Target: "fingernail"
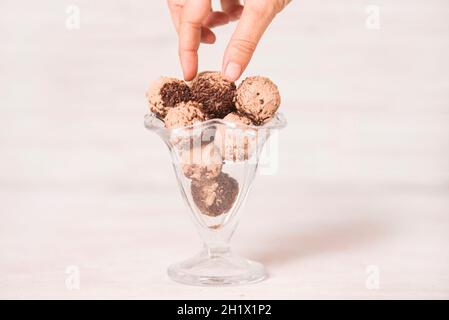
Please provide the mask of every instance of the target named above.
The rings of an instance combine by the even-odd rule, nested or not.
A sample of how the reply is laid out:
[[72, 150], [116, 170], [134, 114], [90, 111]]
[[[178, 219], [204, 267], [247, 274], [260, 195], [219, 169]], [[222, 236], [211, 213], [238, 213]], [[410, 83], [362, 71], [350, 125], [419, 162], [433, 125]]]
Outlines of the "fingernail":
[[230, 61], [226, 67], [224, 74], [225, 79], [229, 80], [230, 81], [234, 81], [238, 79], [240, 75], [241, 71], [241, 66], [238, 64]]

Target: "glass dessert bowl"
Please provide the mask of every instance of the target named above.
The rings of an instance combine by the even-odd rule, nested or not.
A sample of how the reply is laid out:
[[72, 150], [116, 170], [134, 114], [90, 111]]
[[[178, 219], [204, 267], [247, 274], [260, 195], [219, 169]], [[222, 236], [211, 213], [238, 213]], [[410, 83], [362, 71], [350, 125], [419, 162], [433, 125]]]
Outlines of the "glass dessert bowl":
[[145, 115], [145, 127], [158, 134], [169, 148], [176, 177], [183, 197], [190, 210], [192, 219], [204, 244], [201, 252], [188, 260], [171, 265], [168, 269], [168, 275], [177, 282], [193, 285], [234, 285], [258, 282], [266, 278], [266, 272], [262, 264], [241, 257], [231, 252], [229, 243], [239, 221], [239, 210], [243, 203], [256, 174], [262, 149], [273, 131], [285, 127], [286, 121], [282, 114], [278, 113], [267, 123], [262, 126], [254, 126], [217, 119], [213, 119], [180, 128], [169, 129], [164, 126], [164, 122], [152, 113]]

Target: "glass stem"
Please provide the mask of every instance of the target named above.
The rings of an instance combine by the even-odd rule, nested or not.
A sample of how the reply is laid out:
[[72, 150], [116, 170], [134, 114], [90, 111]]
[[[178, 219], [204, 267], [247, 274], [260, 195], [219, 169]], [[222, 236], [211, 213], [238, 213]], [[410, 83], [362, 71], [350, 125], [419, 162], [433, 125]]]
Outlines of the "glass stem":
[[213, 247], [207, 246], [205, 243], [204, 248], [210, 258], [215, 258], [224, 256], [230, 253], [230, 249], [229, 245], [215, 246]]

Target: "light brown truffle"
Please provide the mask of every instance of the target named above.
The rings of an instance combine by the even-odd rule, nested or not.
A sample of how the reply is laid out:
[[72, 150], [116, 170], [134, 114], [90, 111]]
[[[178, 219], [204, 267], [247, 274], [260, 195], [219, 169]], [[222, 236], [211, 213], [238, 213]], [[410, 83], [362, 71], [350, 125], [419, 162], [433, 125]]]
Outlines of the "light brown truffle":
[[192, 100], [202, 103], [204, 113], [210, 118], [222, 118], [231, 112], [235, 110], [234, 101], [233, 103], [236, 87], [234, 82], [230, 82], [222, 78], [221, 73], [219, 72], [203, 72], [198, 74], [196, 78], [191, 83], [191, 92]]
[[169, 109], [164, 119], [165, 125], [168, 128], [175, 128], [188, 126], [193, 124], [207, 120], [207, 118], [204, 114], [201, 109], [201, 105], [196, 102], [188, 101], [190, 102], [182, 102], [178, 104], [173, 108]]
[[180, 161], [183, 174], [188, 178], [194, 180], [211, 179], [215, 178], [220, 174], [222, 167], [222, 157], [217, 147], [212, 143], [205, 144], [199, 143], [200, 144], [182, 152]]
[[249, 159], [256, 148], [257, 140], [257, 134], [256, 130], [245, 127], [249, 125], [254, 125], [251, 119], [243, 115], [235, 113], [229, 113], [223, 120], [236, 124], [236, 128], [231, 128], [225, 125], [219, 126], [215, 136], [215, 144], [217, 145], [224, 160], [231, 161], [243, 161]]
[[153, 82], [150, 87], [146, 93], [146, 96], [149, 103], [149, 107], [151, 111], [157, 115], [161, 120], [166, 116], [167, 112], [171, 109], [177, 104], [181, 102], [186, 102], [190, 100], [190, 89], [188, 85], [184, 82], [180, 80], [172, 78], [165, 77], [161, 77]]
[[256, 76], [246, 78], [239, 86], [236, 92], [235, 99], [235, 106], [238, 111], [246, 115], [257, 125], [261, 125], [269, 121], [273, 116], [279, 107], [281, 100], [278, 88], [271, 80], [265, 77]]
[[237, 197], [239, 190], [238, 182], [236, 180], [225, 173], [221, 173], [217, 178], [210, 180], [204, 180], [200, 181], [192, 180], [191, 187], [192, 197], [196, 205], [201, 212], [206, 215], [215, 217], [228, 212], [232, 207]]
[[239, 124], [248, 125], [254, 125], [253, 121], [248, 117], [245, 115], [240, 114], [236, 112], [233, 112], [224, 117], [223, 120]]

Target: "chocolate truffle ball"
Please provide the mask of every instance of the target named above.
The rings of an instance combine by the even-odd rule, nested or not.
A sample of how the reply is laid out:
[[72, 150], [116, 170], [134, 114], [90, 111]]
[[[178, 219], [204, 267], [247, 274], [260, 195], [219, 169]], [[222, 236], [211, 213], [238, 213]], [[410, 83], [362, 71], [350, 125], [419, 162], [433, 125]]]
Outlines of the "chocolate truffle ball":
[[215, 144], [217, 145], [224, 160], [235, 162], [249, 159], [256, 148], [257, 144], [257, 131], [246, 126], [253, 125], [255, 124], [247, 116], [235, 113], [229, 113], [223, 120], [234, 123], [236, 126], [233, 128], [225, 125], [219, 126], [215, 136]]
[[165, 117], [168, 111], [180, 102], [186, 102], [190, 100], [190, 89], [188, 85], [184, 82], [180, 80], [172, 78], [165, 77], [161, 77], [152, 83], [146, 94], [149, 104], [150, 110], [154, 113], [161, 119]]
[[248, 77], [241, 83], [236, 91], [235, 102], [236, 109], [241, 113], [247, 116], [257, 125], [261, 125], [269, 121], [273, 116], [277, 110], [281, 102], [279, 91], [276, 85], [269, 79], [265, 77], [256, 76], [254, 77]]
[[190, 102], [181, 102], [177, 104], [174, 108], [170, 108], [167, 113], [164, 119], [165, 125], [168, 128], [175, 128], [188, 126], [200, 122], [205, 121], [207, 118], [202, 111], [202, 108], [200, 104], [196, 102], [188, 101]]
[[220, 152], [216, 146], [212, 143], [204, 144], [200, 143], [190, 149], [182, 151], [180, 162], [183, 173], [187, 178], [194, 180], [211, 179], [216, 178], [220, 174], [222, 167], [222, 158]]
[[191, 94], [193, 100], [202, 103], [204, 112], [206, 113], [209, 118], [222, 118], [224, 117], [235, 109], [233, 101], [236, 88], [235, 84], [224, 79], [222, 77], [220, 72], [203, 72], [198, 74], [196, 78], [191, 83]]
[[238, 182], [236, 180], [225, 173], [221, 173], [219, 176], [211, 180], [205, 180], [199, 181], [193, 180], [191, 184], [191, 190], [193, 199], [200, 212], [206, 215], [216, 217], [229, 211], [232, 207], [237, 197], [239, 190]]
[[223, 118], [223, 120], [231, 122], [238, 124], [247, 125], [255, 125], [251, 119], [245, 115], [244, 114], [240, 114], [236, 112], [232, 112]]

